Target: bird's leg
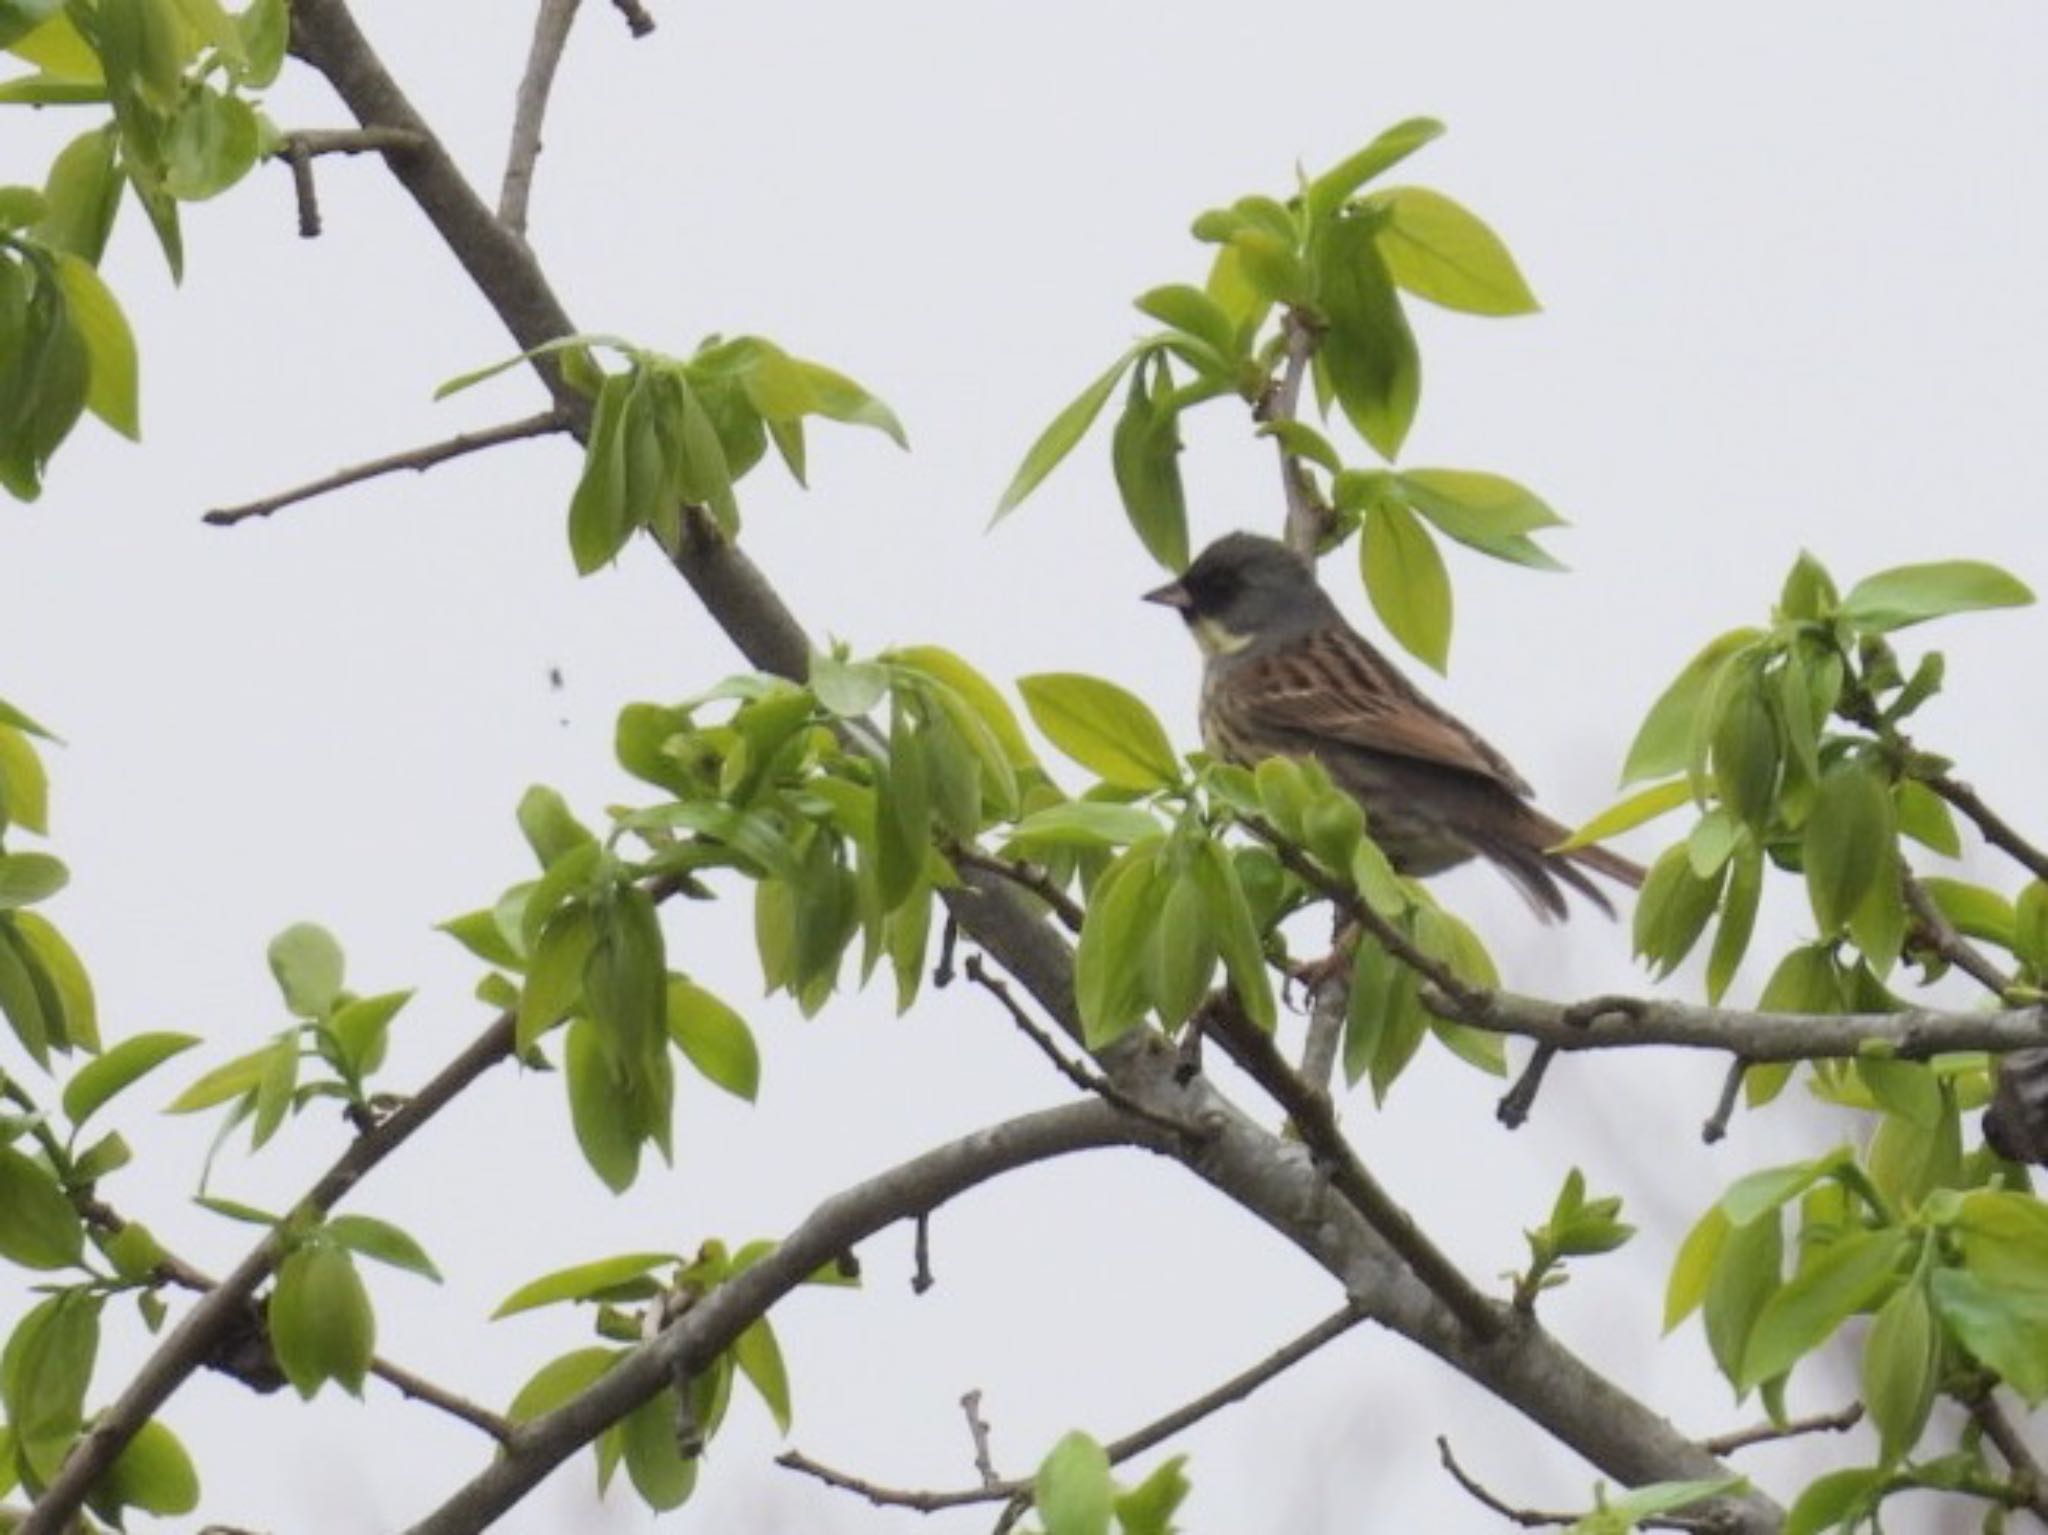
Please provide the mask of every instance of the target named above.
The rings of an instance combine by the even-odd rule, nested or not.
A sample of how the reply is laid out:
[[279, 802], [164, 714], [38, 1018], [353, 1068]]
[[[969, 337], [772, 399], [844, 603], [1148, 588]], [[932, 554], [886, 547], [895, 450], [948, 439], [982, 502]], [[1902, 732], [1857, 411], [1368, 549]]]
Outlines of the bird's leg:
[[1340, 916], [1336, 920], [1331, 949], [1325, 956], [1291, 966], [1283, 996], [1290, 1008], [1295, 1006], [1291, 989], [1298, 984], [1305, 993], [1303, 1010], [1312, 1005], [1315, 994], [1329, 983], [1348, 974], [1353, 964], [1358, 944], [1363, 935], [1363, 925]]

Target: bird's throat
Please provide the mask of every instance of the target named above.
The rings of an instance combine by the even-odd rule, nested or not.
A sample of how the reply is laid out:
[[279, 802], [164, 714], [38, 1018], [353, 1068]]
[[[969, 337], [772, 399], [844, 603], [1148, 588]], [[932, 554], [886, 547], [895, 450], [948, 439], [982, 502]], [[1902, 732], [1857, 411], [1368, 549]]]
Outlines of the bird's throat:
[[1213, 618], [1196, 616], [1189, 619], [1189, 626], [1199, 648], [1205, 656], [1216, 657], [1236, 654], [1250, 645], [1255, 636], [1232, 631]]

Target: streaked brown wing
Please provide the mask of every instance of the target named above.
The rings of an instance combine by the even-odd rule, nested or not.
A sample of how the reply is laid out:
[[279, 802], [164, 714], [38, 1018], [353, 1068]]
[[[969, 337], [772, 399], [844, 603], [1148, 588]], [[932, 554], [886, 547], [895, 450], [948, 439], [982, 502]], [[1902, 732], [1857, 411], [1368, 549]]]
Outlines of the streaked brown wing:
[[1519, 797], [1533, 792], [1502, 755], [1465, 726], [1424, 697], [1389, 662], [1346, 625], [1337, 622], [1316, 631], [1300, 643], [1239, 664], [1230, 677], [1231, 706], [1251, 735], [1293, 731], [1385, 754], [1461, 770], [1491, 780]]

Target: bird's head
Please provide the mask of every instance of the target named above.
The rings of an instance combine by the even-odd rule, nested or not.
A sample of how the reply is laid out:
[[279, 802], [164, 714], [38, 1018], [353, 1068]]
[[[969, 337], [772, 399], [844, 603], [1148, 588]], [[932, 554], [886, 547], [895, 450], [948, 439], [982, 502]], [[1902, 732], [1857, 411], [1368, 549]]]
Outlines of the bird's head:
[[1239, 531], [1216, 540], [1197, 557], [1179, 579], [1145, 594], [1146, 599], [1178, 610], [1205, 656], [1234, 655], [1261, 641], [1293, 638], [1325, 620], [1329, 606], [1308, 563], [1277, 541]]

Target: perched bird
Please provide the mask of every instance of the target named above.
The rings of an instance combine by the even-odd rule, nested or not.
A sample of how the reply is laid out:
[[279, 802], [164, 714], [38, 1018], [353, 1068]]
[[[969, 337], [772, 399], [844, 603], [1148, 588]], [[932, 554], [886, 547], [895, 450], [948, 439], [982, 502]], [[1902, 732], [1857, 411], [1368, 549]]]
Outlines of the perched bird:
[[1567, 914], [1560, 880], [1612, 915], [1612, 906], [1584, 870], [1639, 888], [1644, 869], [1597, 845], [1552, 854], [1569, 830], [1527, 802], [1532, 791], [1497, 750], [1424, 696], [1349, 623], [1318, 585], [1311, 565], [1278, 542], [1240, 531], [1211, 543], [1178, 580], [1146, 594], [1146, 599], [1178, 610], [1206, 658], [1199, 707], [1204, 744], [1218, 758], [1248, 767], [1271, 756], [1312, 757], [1365, 808], [1369, 832], [1400, 873], [1423, 878], [1481, 855], [1501, 869], [1545, 919]]

